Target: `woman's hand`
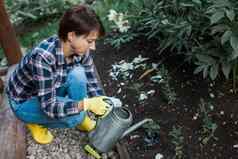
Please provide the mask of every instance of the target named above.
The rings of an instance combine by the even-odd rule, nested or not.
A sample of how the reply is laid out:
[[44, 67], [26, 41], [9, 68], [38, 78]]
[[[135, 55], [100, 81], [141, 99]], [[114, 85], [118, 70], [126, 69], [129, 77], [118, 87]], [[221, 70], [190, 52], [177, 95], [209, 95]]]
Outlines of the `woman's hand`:
[[105, 96], [96, 96], [98, 97], [86, 98], [83, 100], [83, 108], [85, 111], [88, 110], [96, 114], [97, 115], [103, 115], [109, 110], [110, 106], [108, 103], [104, 102], [104, 99], [108, 98]]

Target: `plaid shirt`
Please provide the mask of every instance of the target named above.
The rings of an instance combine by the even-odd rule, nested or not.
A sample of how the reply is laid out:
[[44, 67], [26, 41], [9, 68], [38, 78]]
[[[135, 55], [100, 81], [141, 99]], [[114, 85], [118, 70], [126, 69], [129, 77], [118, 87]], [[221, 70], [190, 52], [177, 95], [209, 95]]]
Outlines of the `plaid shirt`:
[[80, 112], [77, 105], [78, 102], [61, 102], [56, 99], [56, 89], [66, 82], [67, 75], [72, 68], [81, 64], [85, 69], [86, 76], [88, 81], [87, 86], [87, 91], [89, 97], [101, 95], [103, 94], [102, 90], [99, 85], [98, 81], [96, 77], [94, 67], [93, 60], [89, 52], [82, 56], [75, 55], [71, 57], [71, 63], [67, 63], [64, 57], [59, 38], [57, 36], [53, 36], [48, 39], [43, 41], [30, 52], [31, 53], [26, 54], [10, 77], [7, 88], [7, 92], [11, 99], [18, 103], [21, 103], [34, 96], [38, 96], [39, 101], [40, 105], [43, 110], [49, 117], [56, 118], [64, 117], [66, 116], [75, 114]]

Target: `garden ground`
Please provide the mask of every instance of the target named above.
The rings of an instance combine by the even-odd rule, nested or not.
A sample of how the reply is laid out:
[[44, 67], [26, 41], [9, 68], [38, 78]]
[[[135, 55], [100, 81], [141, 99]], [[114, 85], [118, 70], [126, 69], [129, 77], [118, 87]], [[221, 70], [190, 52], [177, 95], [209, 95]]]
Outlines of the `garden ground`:
[[[211, 81], [202, 79], [201, 75], [193, 75], [193, 67], [183, 62], [183, 56], [178, 56], [162, 55], [160, 60], [155, 58], [155, 53], [153, 45], [147, 44], [145, 40], [137, 40], [117, 50], [105, 45], [100, 42], [97, 46], [97, 50], [94, 56], [99, 73], [107, 95], [119, 97], [126, 106], [133, 112], [134, 122], [140, 121], [145, 118], [152, 118], [155, 122], [152, 126], [141, 128], [131, 134], [123, 140], [128, 149], [131, 158], [136, 159], [140, 158], [147, 159], [152, 159], [156, 156], [163, 155], [165, 159], [179, 158], [190, 159], [233, 159], [238, 158], [238, 131], [237, 127], [238, 121], [238, 110], [237, 106], [238, 102], [237, 94], [233, 94], [232, 83], [221, 78], [216, 81]], [[131, 61], [140, 54], [144, 57], [149, 57], [148, 63], [157, 63], [162, 60], [165, 67], [168, 71], [170, 89], [174, 91], [176, 95], [175, 102], [169, 105], [164, 99], [164, 92], [158, 84], [151, 82], [150, 78], [154, 72], [149, 73], [139, 80], [140, 75], [144, 72], [137, 71], [130, 81], [121, 80], [115, 81], [109, 74], [113, 64], [122, 60]], [[139, 84], [139, 90], [143, 90], [143, 92], [154, 91], [148, 98], [141, 103], [138, 99], [138, 94], [137, 83], [143, 83], [142, 87]], [[161, 69], [160, 65], [158, 68]]]

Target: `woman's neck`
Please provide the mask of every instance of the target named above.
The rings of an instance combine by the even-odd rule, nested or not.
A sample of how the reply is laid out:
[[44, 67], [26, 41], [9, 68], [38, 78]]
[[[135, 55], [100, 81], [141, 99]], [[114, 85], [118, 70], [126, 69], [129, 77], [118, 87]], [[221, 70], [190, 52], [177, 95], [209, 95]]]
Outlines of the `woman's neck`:
[[65, 58], [66, 57], [71, 56], [73, 54], [71, 50], [71, 48], [68, 42], [61, 41], [63, 42], [61, 42], [62, 50]]

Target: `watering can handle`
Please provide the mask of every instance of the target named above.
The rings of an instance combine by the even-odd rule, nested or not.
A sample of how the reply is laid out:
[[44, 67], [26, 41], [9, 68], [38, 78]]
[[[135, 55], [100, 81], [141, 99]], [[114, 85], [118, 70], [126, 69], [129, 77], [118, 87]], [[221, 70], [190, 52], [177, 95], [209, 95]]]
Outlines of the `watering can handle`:
[[148, 122], [152, 122], [154, 121], [150, 118], [147, 118], [135, 124], [130, 127], [122, 134], [121, 139], [130, 133], [134, 131], [143, 125]]
[[119, 99], [112, 97], [106, 97], [108, 98], [103, 98], [103, 101], [109, 105], [107, 108], [107, 111], [104, 115], [100, 116], [100, 118], [104, 118], [105, 117], [111, 112], [114, 107], [121, 107], [122, 105], [121, 101]]
[[103, 98], [103, 101], [110, 105], [111, 106], [113, 106], [113, 102], [108, 98]]

